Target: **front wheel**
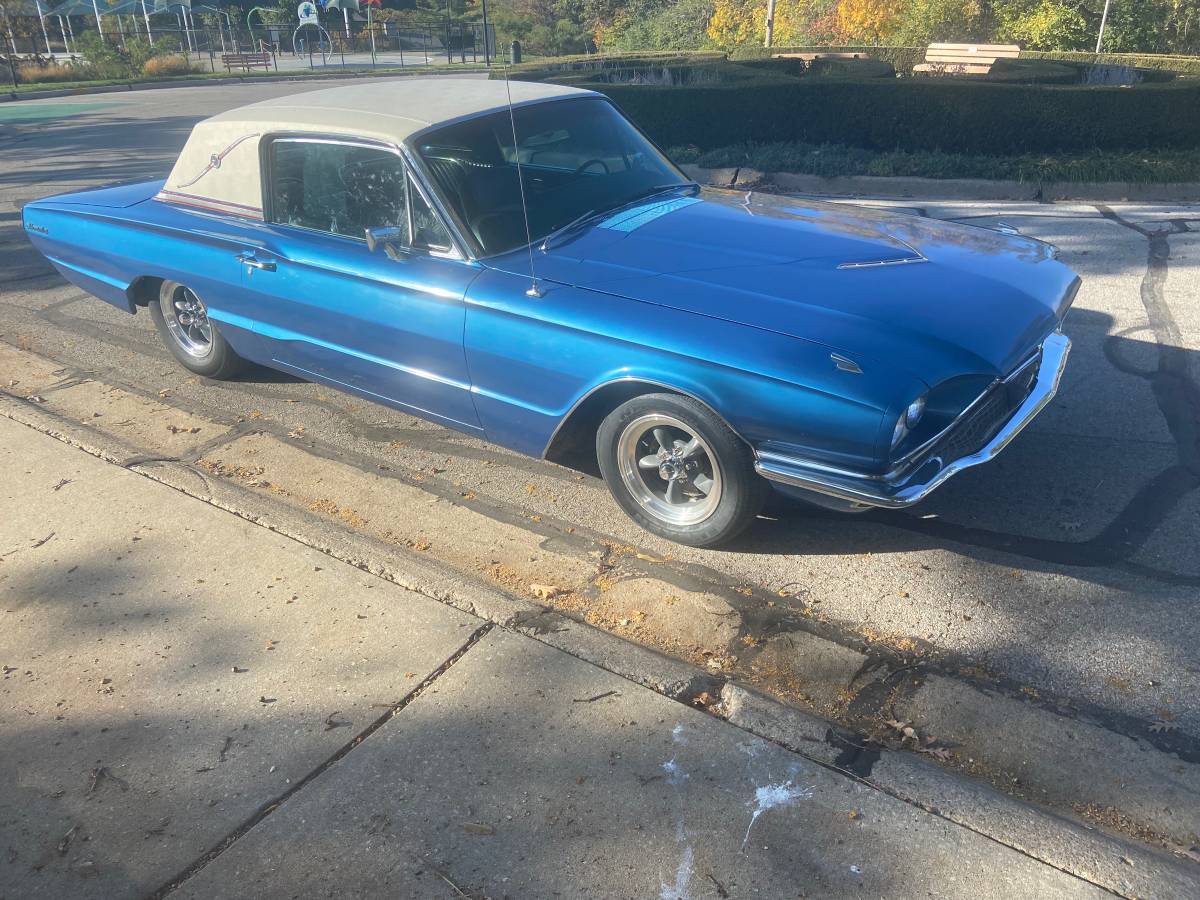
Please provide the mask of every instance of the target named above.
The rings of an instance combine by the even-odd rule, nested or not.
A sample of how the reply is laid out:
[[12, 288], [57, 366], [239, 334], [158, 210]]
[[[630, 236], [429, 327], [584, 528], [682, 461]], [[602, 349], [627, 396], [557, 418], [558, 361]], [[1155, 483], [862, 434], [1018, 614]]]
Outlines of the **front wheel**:
[[164, 281], [161, 286], [158, 299], [149, 304], [149, 311], [161, 338], [178, 361], [191, 372], [214, 379], [225, 379], [234, 375], [244, 367], [244, 362], [232, 349], [209, 319], [207, 308], [202, 300], [191, 288], [173, 281]]
[[752, 452], [728, 426], [699, 402], [684, 396], [664, 393], [638, 396], [617, 407], [603, 420], [597, 433], [597, 452], [600, 469], [615, 499], [631, 518], [651, 532], [688, 546], [707, 547], [727, 542], [747, 527], [760, 511], [768, 490], [766, 482], [754, 472]]

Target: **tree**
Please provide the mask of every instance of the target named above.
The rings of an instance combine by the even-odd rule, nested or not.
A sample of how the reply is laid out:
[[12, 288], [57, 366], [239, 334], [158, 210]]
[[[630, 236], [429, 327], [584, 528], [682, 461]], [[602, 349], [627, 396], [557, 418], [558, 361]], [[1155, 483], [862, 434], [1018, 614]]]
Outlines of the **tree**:
[[1089, 25], [1087, 18], [1078, 8], [1078, 4], [1069, 5], [1061, 0], [1037, 0], [1033, 2], [1004, 4], [996, 8], [998, 24], [997, 37], [1002, 40], [1020, 44], [1024, 47], [1036, 50], [1084, 50], [1095, 44], [1095, 32]]
[[619, 50], [677, 50], [704, 49], [714, 45], [706, 29], [715, 12], [715, 0], [635, 0], [619, 15], [612, 35], [604, 42], [604, 46]]
[[896, 43], [903, 46], [921, 46], [936, 42], [963, 42], [985, 40], [989, 37], [984, 5], [980, 0], [909, 0], [893, 37]]
[[897, 30], [906, 5], [903, 0], [841, 0], [837, 8], [838, 27], [847, 40], [871, 43], [883, 43]]
[[710, 17], [706, 31], [708, 37], [716, 47], [726, 50], [732, 49], [743, 44], [762, 43], [765, 31], [765, 7], [762, 11], [762, 19], [758, 18], [760, 4], [743, 0], [715, 0], [713, 11]]

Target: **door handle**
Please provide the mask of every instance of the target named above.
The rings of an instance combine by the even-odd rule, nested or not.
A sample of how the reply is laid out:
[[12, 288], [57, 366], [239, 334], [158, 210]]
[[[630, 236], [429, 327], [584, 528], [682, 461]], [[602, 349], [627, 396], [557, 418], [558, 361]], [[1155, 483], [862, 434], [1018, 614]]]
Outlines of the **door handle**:
[[261, 260], [250, 253], [243, 253], [236, 258], [239, 262], [252, 268], [267, 271], [276, 271], [277, 267], [275, 261]]

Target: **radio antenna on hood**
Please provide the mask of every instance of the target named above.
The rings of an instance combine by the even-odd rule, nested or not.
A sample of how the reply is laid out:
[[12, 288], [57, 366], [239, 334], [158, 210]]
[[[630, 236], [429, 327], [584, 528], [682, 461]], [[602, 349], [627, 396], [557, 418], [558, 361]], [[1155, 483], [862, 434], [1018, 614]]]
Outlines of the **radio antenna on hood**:
[[508, 63], [503, 68], [509, 116], [512, 133], [514, 158], [517, 171], [521, 203], [528, 246], [531, 287], [525, 292], [528, 297], [539, 298], [543, 296], [543, 292], [539, 285], [534, 266], [534, 253], [527, 206], [519, 148], [508, 73]]

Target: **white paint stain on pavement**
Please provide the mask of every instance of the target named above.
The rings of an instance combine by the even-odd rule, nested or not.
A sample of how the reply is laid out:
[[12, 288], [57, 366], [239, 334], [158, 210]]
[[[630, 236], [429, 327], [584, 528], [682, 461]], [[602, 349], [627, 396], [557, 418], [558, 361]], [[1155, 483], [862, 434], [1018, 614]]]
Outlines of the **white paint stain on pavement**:
[[689, 887], [692, 875], [694, 854], [692, 846], [686, 846], [683, 850], [679, 867], [676, 874], [675, 882], [671, 885], [662, 885], [660, 900], [689, 900]]
[[804, 799], [812, 796], [812, 789], [794, 786], [791, 781], [783, 783], [768, 785], [756, 788], [754, 799], [746, 805], [753, 807], [750, 820], [742, 846], [743, 853], [749, 841], [750, 834], [754, 824], [761, 815], [769, 810], [794, 804], [797, 800]]
[[675, 757], [673, 757], [662, 765], [663, 770], [667, 773], [666, 778], [667, 783], [673, 786], [680, 786], [688, 777], [688, 773], [680, 768]]
[[[681, 849], [680, 861], [672, 885], [661, 881], [660, 900], [690, 900], [689, 888], [693, 873], [694, 849], [689, 842], [685, 823], [684, 800], [681, 788], [690, 776], [677, 762], [677, 756], [673, 756], [661, 765], [666, 775], [666, 783], [674, 788], [677, 805], [676, 834], [676, 841]], [[672, 740], [676, 745], [686, 746], [688, 742], [685, 727], [682, 723], [677, 723], [672, 730]]]

